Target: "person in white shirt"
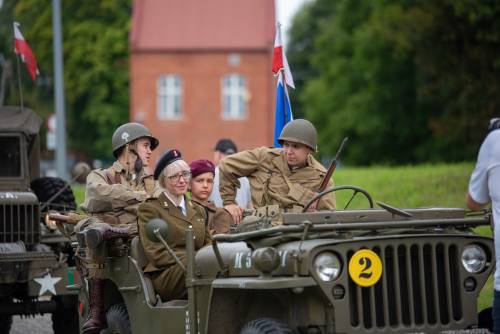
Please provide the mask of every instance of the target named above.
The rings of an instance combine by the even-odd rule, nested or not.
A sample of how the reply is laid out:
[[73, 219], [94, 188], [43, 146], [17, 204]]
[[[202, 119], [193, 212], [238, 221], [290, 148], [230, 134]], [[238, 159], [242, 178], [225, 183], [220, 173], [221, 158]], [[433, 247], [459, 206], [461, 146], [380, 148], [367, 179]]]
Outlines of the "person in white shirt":
[[493, 309], [492, 316], [494, 333], [500, 333], [500, 132], [498, 119], [493, 119], [490, 125], [490, 132], [485, 139], [480, 148], [476, 166], [471, 176], [466, 201], [467, 206], [474, 211], [482, 210], [491, 201], [494, 225], [494, 239], [496, 258], [496, 267], [494, 275], [494, 288]]
[[[220, 139], [217, 143], [214, 150], [214, 154], [213, 161], [216, 166], [214, 180], [214, 185], [212, 193], [209, 199], [218, 207], [223, 208], [223, 202], [219, 192], [219, 169], [218, 165], [225, 157], [232, 154], [237, 153], [237, 147], [231, 139]], [[244, 209], [248, 209], [252, 208], [251, 196], [250, 187], [247, 177], [239, 178], [240, 187], [237, 191], [236, 198], [236, 202], [240, 207]]]

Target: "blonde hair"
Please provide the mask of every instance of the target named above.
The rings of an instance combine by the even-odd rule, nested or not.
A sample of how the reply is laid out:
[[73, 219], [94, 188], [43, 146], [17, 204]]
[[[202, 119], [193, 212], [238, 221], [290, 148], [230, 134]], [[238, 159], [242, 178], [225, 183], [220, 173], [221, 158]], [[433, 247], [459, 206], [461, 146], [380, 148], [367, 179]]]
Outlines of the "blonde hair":
[[165, 167], [160, 173], [158, 178], [158, 182], [160, 186], [164, 189], [166, 188], [164, 183], [165, 181], [165, 177], [167, 177], [183, 171], [190, 171], [189, 165], [184, 160], [180, 159], [173, 162]]

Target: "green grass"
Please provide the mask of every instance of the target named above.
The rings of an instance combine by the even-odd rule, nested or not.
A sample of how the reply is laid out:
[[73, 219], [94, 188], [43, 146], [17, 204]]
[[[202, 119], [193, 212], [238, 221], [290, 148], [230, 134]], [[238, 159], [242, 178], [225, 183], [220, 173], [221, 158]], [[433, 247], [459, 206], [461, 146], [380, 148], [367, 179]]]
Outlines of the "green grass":
[[[335, 185], [355, 185], [368, 191], [376, 201], [381, 201], [394, 206], [402, 208], [429, 207], [464, 207], [469, 176], [475, 166], [471, 163], [455, 164], [424, 165], [397, 167], [367, 167], [363, 168], [345, 167], [336, 171], [334, 177]], [[340, 204], [344, 203], [348, 195], [345, 191], [344, 194], [337, 195]], [[357, 206], [362, 207], [361, 201], [357, 200]]]
[[79, 205], [83, 203], [85, 198], [85, 186], [83, 185], [73, 185], [72, 188], [75, 198], [76, 203]]
[[[353, 167], [345, 166], [335, 171], [334, 178], [336, 185], [355, 185], [368, 191], [375, 201], [381, 201], [400, 208], [433, 207], [453, 207], [464, 208], [469, 177], [474, 167], [474, 163], [460, 163], [456, 164], [447, 164], [425, 165], [394, 167]], [[492, 302], [493, 281], [491, 276], [481, 293], [478, 303], [478, 310], [491, 306]], [[347, 202], [353, 191], [343, 191], [336, 194], [338, 207], [342, 208]], [[79, 185], [73, 187], [77, 203], [81, 204], [84, 200], [84, 186]], [[351, 203], [350, 208], [367, 208], [367, 202], [359, 196]], [[476, 229], [477, 233], [487, 236], [491, 236], [491, 230], [487, 225]]]

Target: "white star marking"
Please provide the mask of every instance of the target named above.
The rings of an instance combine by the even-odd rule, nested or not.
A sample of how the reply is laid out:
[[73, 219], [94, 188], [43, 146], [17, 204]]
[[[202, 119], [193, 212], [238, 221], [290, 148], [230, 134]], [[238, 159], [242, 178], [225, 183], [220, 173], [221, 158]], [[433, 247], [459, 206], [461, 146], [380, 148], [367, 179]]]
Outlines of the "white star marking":
[[41, 285], [40, 289], [39, 296], [43, 295], [46, 291], [51, 293], [56, 296], [55, 284], [57, 284], [61, 279], [60, 277], [56, 277], [52, 278], [50, 274], [51, 273], [47, 273], [43, 278], [35, 278], [34, 281]]

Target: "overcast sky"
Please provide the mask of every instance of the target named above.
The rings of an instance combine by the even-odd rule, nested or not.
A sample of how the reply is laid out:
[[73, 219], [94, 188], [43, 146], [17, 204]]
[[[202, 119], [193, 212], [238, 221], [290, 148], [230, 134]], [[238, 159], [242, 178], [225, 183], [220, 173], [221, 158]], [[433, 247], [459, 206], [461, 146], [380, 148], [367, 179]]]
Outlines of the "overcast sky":
[[294, 14], [299, 10], [303, 3], [313, 0], [275, 0], [276, 8], [276, 15], [277, 19], [282, 25], [282, 32], [285, 45], [287, 42], [287, 30], [290, 28], [292, 19]]

